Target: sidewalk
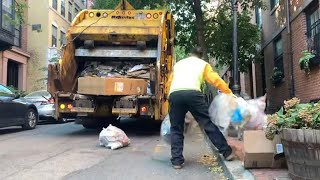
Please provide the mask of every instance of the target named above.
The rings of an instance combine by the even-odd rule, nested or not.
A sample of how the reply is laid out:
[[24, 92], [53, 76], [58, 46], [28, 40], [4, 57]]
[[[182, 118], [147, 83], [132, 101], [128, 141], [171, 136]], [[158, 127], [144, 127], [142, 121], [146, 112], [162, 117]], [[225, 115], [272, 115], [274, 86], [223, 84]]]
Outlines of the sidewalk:
[[232, 177], [237, 180], [242, 180], [240, 179], [247, 180], [253, 179], [256, 180], [290, 180], [287, 169], [252, 169], [248, 170], [244, 169], [243, 165], [244, 155], [244, 151], [243, 142], [238, 140], [239, 139], [235, 138], [231, 137], [227, 138], [229, 145], [234, 149], [236, 154], [239, 158], [239, 160], [234, 161], [230, 162], [222, 161], [224, 160], [220, 159], [223, 164]]

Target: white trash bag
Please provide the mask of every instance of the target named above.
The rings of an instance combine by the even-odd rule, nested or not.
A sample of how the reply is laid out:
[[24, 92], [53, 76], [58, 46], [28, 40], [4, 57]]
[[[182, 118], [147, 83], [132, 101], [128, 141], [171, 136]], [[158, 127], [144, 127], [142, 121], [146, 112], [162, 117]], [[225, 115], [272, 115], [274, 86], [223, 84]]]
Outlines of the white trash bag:
[[171, 125], [169, 115], [167, 115], [164, 119], [161, 124], [160, 133], [160, 134], [162, 138], [166, 143], [171, 144], [171, 138], [170, 129]]
[[124, 131], [110, 124], [107, 128], [103, 128], [99, 135], [99, 140], [100, 146], [104, 146], [108, 148], [113, 150], [115, 149], [119, 149], [119, 148], [128, 146], [130, 144], [130, 140], [124, 132]]
[[229, 95], [222, 93], [218, 93], [220, 94], [216, 95], [209, 107], [209, 115], [211, 120], [219, 129], [225, 136], [227, 135], [227, 131], [229, 126], [231, 122], [232, 115], [236, 110], [238, 106], [236, 98], [233, 97]]
[[219, 129], [226, 137], [228, 128], [231, 125], [235, 127], [241, 131], [246, 130], [254, 130], [263, 129], [266, 125], [266, 120], [267, 116], [264, 112], [266, 105], [266, 95], [258, 98], [249, 100], [245, 100], [241, 97], [235, 98], [231, 96], [226, 94], [220, 93], [214, 99], [209, 108], [209, 113], [211, 120]]

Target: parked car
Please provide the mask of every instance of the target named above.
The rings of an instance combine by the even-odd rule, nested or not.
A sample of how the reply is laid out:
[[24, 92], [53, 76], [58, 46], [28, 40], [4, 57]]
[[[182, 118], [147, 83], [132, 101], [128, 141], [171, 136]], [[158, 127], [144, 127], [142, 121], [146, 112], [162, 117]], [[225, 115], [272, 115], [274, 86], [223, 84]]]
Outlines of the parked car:
[[63, 118], [56, 120], [54, 114], [55, 116], [55, 103], [53, 98], [50, 93], [45, 90], [39, 90], [41, 91], [36, 91], [29, 94], [24, 97], [28, 102], [31, 102], [37, 107], [39, 115], [40, 120], [52, 120], [53, 122], [64, 123], [68, 121], [67, 119]]
[[30, 102], [29, 102], [15, 94], [5, 86], [0, 84], [0, 128], [12, 126], [22, 126], [24, 130], [25, 129], [34, 129], [36, 126], [39, 119], [38, 112], [36, 106]]
[[24, 97], [28, 102], [32, 102], [37, 108], [39, 114], [39, 118], [42, 120], [43, 119], [50, 120], [54, 120], [54, 116], [55, 110], [54, 100], [51, 95], [50, 93], [45, 90], [39, 90], [41, 91], [36, 91], [29, 94]]

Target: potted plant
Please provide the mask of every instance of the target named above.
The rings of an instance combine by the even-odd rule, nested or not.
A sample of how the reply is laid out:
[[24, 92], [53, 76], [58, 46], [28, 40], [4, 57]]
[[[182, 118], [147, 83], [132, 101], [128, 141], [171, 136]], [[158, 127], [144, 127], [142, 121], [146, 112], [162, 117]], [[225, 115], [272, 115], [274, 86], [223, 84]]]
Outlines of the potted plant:
[[310, 68], [313, 66], [316, 66], [320, 64], [320, 57], [318, 56], [317, 56], [311, 52], [307, 51], [309, 50], [304, 50], [303, 52], [302, 50], [302, 55], [304, 55], [300, 58], [299, 62], [301, 71], [302, 70], [305, 70], [307, 73], [310, 72]]
[[283, 78], [284, 78], [284, 74], [283, 73], [279, 68], [275, 67], [274, 67], [272, 75], [270, 79], [271, 79], [273, 85], [275, 86], [281, 83]]
[[276, 134], [280, 135], [285, 155], [287, 160], [289, 173], [292, 179], [300, 178], [307, 179], [319, 179], [318, 169], [320, 168], [320, 157], [317, 155], [320, 151], [320, 101], [317, 103], [309, 103], [301, 104], [299, 98], [294, 98], [284, 102], [284, 106], [276, 113], [268, 116], [268, 124], [266, 130], [266, 137], [269, 139], [273, 139]]

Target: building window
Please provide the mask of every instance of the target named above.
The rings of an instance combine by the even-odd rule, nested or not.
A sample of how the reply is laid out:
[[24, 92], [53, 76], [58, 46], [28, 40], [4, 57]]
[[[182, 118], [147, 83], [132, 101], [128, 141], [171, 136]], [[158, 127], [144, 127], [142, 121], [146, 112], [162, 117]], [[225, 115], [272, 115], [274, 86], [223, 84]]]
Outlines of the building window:
[[283, 60], [283, 45], [281, 37], [277, 38], [274, 42], [274, 48], [275, 46], [274, 50], [275, 54], [274, 52], [274, 66], [278, 69], [283, 73], [284, 73]]
[[76, 17], [79, 12], [79, 9], [77, 8], [75, 8], [74, 13], [74, 17]]
[[65, 1], [63, 0], [61, 0], [61, 14], [64, 18], [65, 16]]
[[[14, 26], [14, 45], [18, 47], [21, 47], [21, 26], [22, 25], [18, 24]], [[18, 19], [17, 13], [15, 17], [16, 19], [17, 21]]]
[[72, 22], [72, 2], [67, 3], [69, 4], [68, 9], [68, 21], [71, 22]]
[[52, 47], [57, 47], [57, 26], [56, 28], [53, 24], [52, 26]]
[[57, 9], [57, 0], [52, 0], [52, 9], [53, 7], [56, 11]]
[[312, 52], [318, 55], [320, 55], [320, 13], [319, 15], [320, 11], [319, 6], [315, 6], [317, 7], [307, 15], [307, 35], [309, 40], [308, 45], [308, 49]]
[[270, 0], [270, 4], [271, 8], [270, 10], [272, 10], [277, 6], [279, 5], [279, 0]]
[[14, 6], [13, 0], [2, 0], [2, 23], [1, 21], [2, 28], [8, 31], [13, 32], [13, 30], [14, 26], [13, 26], [11, 22], [10, 24], [10, 19], [14, 19], [14, 9], [13, 4]]
[[255, 11], [256, 21], [256, 25], [259, 26], [257, 27], [261, 29], [262, 27], [262, 21], [261, 8], [256, 8]]
[[19, 25], [18, 24], [15, 28], [14, 41], [14, 45], [18, 47], [21, 47], [21, 26]]
[[19, 80], [19, 64], [17, 62], [10, 60], [8, 61], [7, 76], [7, 86], [12, 86], [16, 88], [18, 88]]
[[76, 17], [80, 10], [80, 7], [75, 3], [74, 16], [75, 17]]
[[66, 40], [66, 36], [64, 32], [62, 31], [60, 31], [60, 46], [63, 46], [65, 44]]

